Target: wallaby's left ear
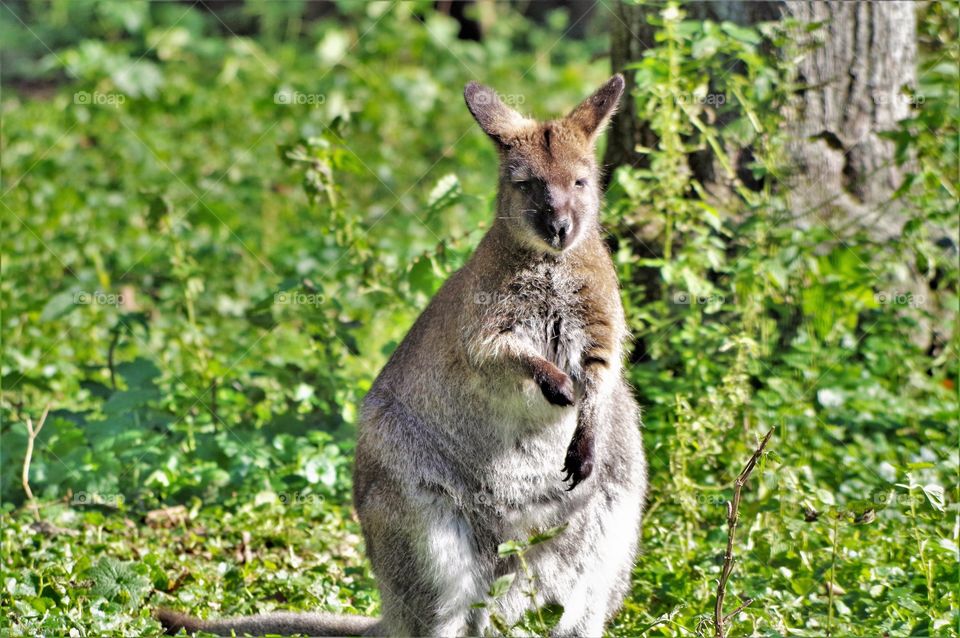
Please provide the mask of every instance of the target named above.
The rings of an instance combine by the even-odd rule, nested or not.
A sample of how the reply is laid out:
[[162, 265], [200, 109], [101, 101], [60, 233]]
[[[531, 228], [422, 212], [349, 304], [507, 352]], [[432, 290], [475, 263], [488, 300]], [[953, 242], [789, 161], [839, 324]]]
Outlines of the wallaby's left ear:
[[625, 83], [622, 75], [616, 74], [594, 93], [580, 104], [567, 116], [567, 120], [579, 128], [589, 139], [593, 139], [602, 131], [609, 119], [615, 111], [623, 92]]
[[502, 148], [509, 147], [511, 138], [520, 130], [532, 123], [503, 103], [495, 91], [491, 88], [475, 82], [469, 82], [464, 89], [464, 97], [469, 110], [482, 129]]

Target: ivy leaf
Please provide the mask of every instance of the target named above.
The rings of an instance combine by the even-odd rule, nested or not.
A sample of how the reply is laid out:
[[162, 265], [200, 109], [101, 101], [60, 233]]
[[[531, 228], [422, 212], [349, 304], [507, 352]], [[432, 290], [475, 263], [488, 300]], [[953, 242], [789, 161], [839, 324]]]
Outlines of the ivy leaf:
[[151, 587], [150, 580], [136, 570], [133, 563], [120, 561], [112, 557], [104, 557], [90, 570], [89, 575], [94, 582], [90, 593], [96, 597], [101, 597], [113, 602], [118, 602], [128, 607], [132, 607], [138, 604]]

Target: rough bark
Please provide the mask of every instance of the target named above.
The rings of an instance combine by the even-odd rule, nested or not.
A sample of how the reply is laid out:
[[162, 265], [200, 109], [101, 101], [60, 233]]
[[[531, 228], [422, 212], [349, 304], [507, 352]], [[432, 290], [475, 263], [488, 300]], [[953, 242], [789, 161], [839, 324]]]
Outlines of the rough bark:
[[[788, 140], [786, 178], [777, 187], [787, 196], [795, 225], [802, 228], [824, 223], [841, 238], [863, 229], [879, 242], [899, 235], [911, 212], [891, 198], [912, 166], [898, 167], [894, 159], [895, 145], [880, 134], [897, 129], [900, 121], [910, 117], [913, 106], [906, 90], [916, 87], [917, 51], [916, 3], [897, 1], [873, 2], [828, 0], [773, 0], [769, 1], [721, 0], [713, 2], [692, 2], [682, 5], [690, 19], [725, 21], [748, 25], [789, 16], [805, 24], [819, 23], [820, 27], [812, 32], [800, 28], [795, 36], [799, 44], [814, 42], [817, 46], [800, 59], [796, 73], [801, 88], [784, 114]], [[614, 72], [639, 59], [654, 40], [647, 16], [662, 9], [657, 5], [630, 6], [621, 2], [611, 8], [611, 57]], [[655, 146], [657, 137], [637, 117], [633, 99], [628, 99], [622, 111], [613, 119], [605, 160], [608, 173], [623, 165], [643, 165], [644, 158], [634, 151], [636, 145]], [[713, 197], [732, 192], [714, 166], [716, 160], [708, 150], [691, 157], [691, 169]], [[905, 271], [901, 292], [910, 293], [937, 316], [933, 301], [936, 296], [922, 275]], [[644, 234], [642, 252], [656, 252], [661, 238]], [[934, 327], [925, 324], [918, 329], [917, 343], [927, 343]], [[930, 229], [935, 236], [957, 237], [956, 226]], [[632, 74], [627, 73], [628, 88], [633, 88]]]
[[[822, 28], [806, 36], [822, 44], [799, 62], [798, 75], [804, 86], [787, 114], [791, 141], [788, 151], [793, 171], [784, 186], [801, 227], [820, 219], [838, 227], [868, 227], [880, 235], [898, 233], [904, 219], [889, 203], [890, 196], [902, 182], [901, 170], [893, 162], [894, 144], [880, 137], [880, 132], [896, 128], [898, 121], [909, 116], [911, 106], [902, 89], [916, 84], [916, 43], [915, 4], [908, 2], [773, 1], [769, 2], [726, 1], [685, 3], [684, 8], [690, 18], [750, 24], [789, 15], [805, 23], [822, 22]], [[648, 12], [658, 10], [657, 6], [636, 6], [619, 3], [611, 9], [611, 53], [613, 69], [620, 72], [626, 64], [641, 58], [643, 51], [653, 43], [653, 30], [647, 23]], [[655, 137], [637, 117], [633, 101], [628, 99], [622, 111], [613, 120], [605, 161], [611, 173], [618, 165], [642, 165], [644, 159], [634, 151], [637, 144], [655, 145]], [[632, 76], [627, 72], [628, 88], [632, 87]]]
[[916, 43], [915, 4], [906, 2], [858, 3], [793, 1], [786, 3], [788, 13], [804, 23], [823, 22], [822, 28], [810, 35], [822, 44], [799, 62], [799, 80], [807, 88], [798, 96], [790, 121], [792, 130], [789, 152], [795, 171], [788, 184], [793, 209], [797, 212], [800, 226], [819, 219], [834, 225], [870, 227], [881, 235], [897, 234], [905, 219], [886, 203], [902, 182], [902, 171], [893, 163], [894, 144], [879, 137], [880, 132], [897, 128], [897, 122], [910, 116], [911, 106], [902, 89], [916, 85]]

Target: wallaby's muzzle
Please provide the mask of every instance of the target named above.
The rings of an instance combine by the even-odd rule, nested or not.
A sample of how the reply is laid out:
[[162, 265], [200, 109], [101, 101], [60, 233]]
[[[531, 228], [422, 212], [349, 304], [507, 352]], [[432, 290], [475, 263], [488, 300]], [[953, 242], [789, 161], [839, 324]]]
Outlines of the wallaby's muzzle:
[[563, 250], [573, 243], [574, 235], [574, 221], [572, 217], [568, 215], [548, 215], [542, 225], [542, 229], [539, 229], [544, 240], [555, 250]]

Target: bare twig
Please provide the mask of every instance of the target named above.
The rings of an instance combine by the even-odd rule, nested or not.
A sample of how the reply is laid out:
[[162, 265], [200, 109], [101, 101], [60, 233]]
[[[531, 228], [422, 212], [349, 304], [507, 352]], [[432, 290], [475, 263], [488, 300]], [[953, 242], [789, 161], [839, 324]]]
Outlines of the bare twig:
[[34, 449], [35, 441], [45, 423], [50, 409], [49, 403], [45, 408], [35, 427], [31, 417], [27, 415], [24, 422], [28, 434], [27, 445], [23, 463], [21, 479], [23, 488], [30, 506], [37, 521], [41, 520], [39, 509], [29, 483], [29, 470]]
[[748, 598], [735, 610], [724, 617], [723, 611], [723, 605], [727, 584], [734, 565], [733, 551], [738, 520], [742, 489], [756, 465], [775, 429], [771, 428], [767, 433], [735, 481], [732, 501], [727, 501], [727, 516], [728, 534], [727, 543], [721, 575], [718, 583], [714, 613], [715, 638], [725, 638], [724, 624], [735, 616], [753, 601]]
[[733, 611], [723, 617], [723, 623], [725, 624], [733, 618], [749, 605], [753, 602], [754, 599], [748, 597]]

